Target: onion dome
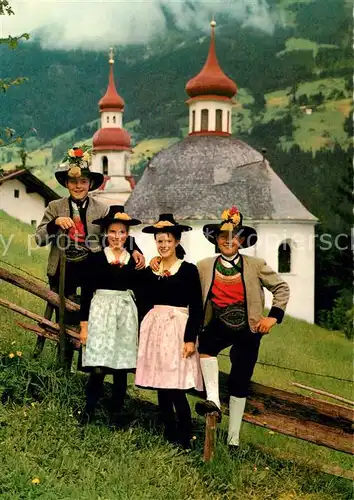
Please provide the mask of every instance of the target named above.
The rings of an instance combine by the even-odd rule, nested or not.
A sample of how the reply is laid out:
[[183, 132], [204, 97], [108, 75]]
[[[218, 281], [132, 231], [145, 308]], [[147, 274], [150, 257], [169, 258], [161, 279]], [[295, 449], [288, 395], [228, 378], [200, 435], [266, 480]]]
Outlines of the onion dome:
[[206, 61], [202, 69], [198, 75], [188, 81], [186, 88], [187, 94], [191, 97], [210, 95], [216, 95], [231, 98], [237, 93], [237, 86], [222, 70], [217, 59], [215, 48], [215, 21], [211, 21], [211, 37], [208, 56]]
[[123, 129], [119, 128], [108, 127], [106, 128], [101, 128], [94, 134], [93, 139], [93, 147], [94, 151], [107, 150], [131, 150], [131, 138], [129, 133]]
[[113, 58], [113, 53], [111, 50], [111, 55], [109, 61], [110, 66], [109, 73], [109, 81], [106, 93], [99, 101], [99, 107], [100, 111], [113, 111], [118, 110], [122, 111], [124, 108], [124, 101], [122, 97], [118, 93], [115, 84], [113, 70], [114, 59]]

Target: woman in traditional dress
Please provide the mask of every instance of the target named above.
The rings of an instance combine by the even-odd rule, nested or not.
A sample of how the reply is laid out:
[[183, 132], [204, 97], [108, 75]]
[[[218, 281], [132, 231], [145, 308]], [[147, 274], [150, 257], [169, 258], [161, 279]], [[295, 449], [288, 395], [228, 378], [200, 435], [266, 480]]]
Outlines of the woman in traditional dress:
[[90, 374], [86, 390], [86, 404], [82, 419], [83, 423], [87, 423], [92, 419], [96, 405], [102, 394], [105, 375], [109, 373], [113, 375], [113, 383], [111, 420], [113, 425], [119, 423], [119, 413], [123, 405], [127, 387], [127, 372], [136, 367], [138, 331], [138, 315], [133, 290], [137, 281], [137, 274], [143, 272], [135, 270], [135, 262], [124, 246], [128, 236], [130, 226], [140, 224], [140, 220], [134, 219], [124, 212], [124, 206], [111, 206], [106, 216], [93, 222], [100, 225], [105, 239], [104, 249], [89, 256], [86, 279], [82, 291], [82, 296], [80, 316], [81, 322], [80, 340], [83, 345], [82, 362], [83, 367], [89, 368]]
[[198, 355], [196, 351], [196, 342], [203, 316], [201, 288], [196, 266], [183, 260], [184, 251], [180, 244], [181, 233], [193, 228], [179, 224], [175, 221], [172, 214], [161, 214], [158, 223], [143, 229], [143, 232], [153, 234], [155, 238], [158, 252], [161, 258], [158, 272], [149, 268], [145, 271], [144, 282], [144, 292], [141, 298], [147, 312], [141, 324], [135, 384], [141, 387], [157, 389], [159, 406], [164, 424], [166, 438], [171, 442], [177, 443], [184, 448], [190, 448], [191, 420], [191, 412], [185, 391], [192, 388], [202, 391], [203, 387]]

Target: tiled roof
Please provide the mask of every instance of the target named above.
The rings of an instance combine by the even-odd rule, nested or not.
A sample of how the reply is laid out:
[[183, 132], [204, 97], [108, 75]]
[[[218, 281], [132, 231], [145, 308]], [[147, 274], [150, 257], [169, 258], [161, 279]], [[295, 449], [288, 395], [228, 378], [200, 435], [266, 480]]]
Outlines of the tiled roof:
[[133, 216], [148, 222], [156, 219], [159, 213], [172, 212], [177, 219], [202, 220], [218, 220], [224, 208], [235, 205], [240, 209], [246, 219], [259, 220], [300, 220], [313, 222], [317, 220], [301, 203], [271, 168], [268, 162], [264, 161], [261, 154], [242, 141], [231, 137], [188, 137], [157, 154], [149, 164], [126, 204], [126, 210]]

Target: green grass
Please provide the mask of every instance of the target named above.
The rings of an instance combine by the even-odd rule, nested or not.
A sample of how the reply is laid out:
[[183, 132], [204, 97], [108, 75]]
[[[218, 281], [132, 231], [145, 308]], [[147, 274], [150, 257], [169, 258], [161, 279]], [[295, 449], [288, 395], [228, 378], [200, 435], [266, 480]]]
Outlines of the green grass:
[[[128, 424], [124, 429], [115, 432], [108, 430], [106, 410], [102, 407], [97, 424], [83, 429], [78, 427], [72, 412], [83, 406], [86, 375], [76, 373], [66, 377], [54, 366], [56, 351], [53, 343], [47, 342], [43, 357], [38, 361], [31, 360], [30, 356], [35, 344], [35, 336], [13, 324], [19, 317], [10, 311], [2, 310], [0, 336], [0, 393], [9, 393], [9, 400], [0, 407], [0, 495], [3, 500], [42, 498], [46, 499], [130, 499], [181, 499], [291, 500], [344, 500], [352, 498], [350, 481], [319, 472], [324, 467], [349, 471], [353, 460], [347, 455], [247, 424], [243, 424], [241, 449], [238, 459], [229, 458], [225, 444], [225, 431], [228, 419], [224, 418], [220, 430], [215, 460], [209, 465], [201, 461], [203, 438], [203, 421], [195, 417], [195, 450], [186, 456], [164, 442], [157, 424], [156, 397], [155, 392], [135, 389], [132, 375], [129, 382], [129, 397], [124, 411]], [[263, 340], [259, 359], [267, 363], [286, 366], [291, 370], [283, 370], [257, 364], [253, 380], [266, 385], [297, 391], [290, 383], [294, 381], [305, 383], [352, 399], [351, 383], [292, 372], [292, 368], [351, 379], [351, 345], [340, 332], [331, 332], [292, 318], [288, 318]], [[27, 255], [27, 240], [33, 229], [1, 212], [0, 232], [6, 240], [14, 233], [10, 251], [0, 259], [45, 279], [47, 249], [38, 249]], [[43, 302], [21, 290], [2, 283], [1, 296], [38, 313], [43, 312]], [[228, 358], [220, 355], [220, 367], [226, 371], [229, 367]], [[39, 478], [39, 485], [32, 484], [33, 478]], [[22, 352], [11, 359], [8, 354]], [[189, 396], [193, 407], [196, 399]]]

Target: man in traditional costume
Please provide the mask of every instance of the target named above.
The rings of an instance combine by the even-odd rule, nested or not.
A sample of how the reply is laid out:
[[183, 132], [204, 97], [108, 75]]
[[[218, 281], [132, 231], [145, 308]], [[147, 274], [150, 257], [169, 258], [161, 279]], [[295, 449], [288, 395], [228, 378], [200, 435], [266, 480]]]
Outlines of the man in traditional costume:
[[[200, 361], [207, 395], [207, 399], [196, 404], [197, 413], [204, 416], [208, 413], [217, 412], [219, 422], [221, 418], [219, 391], [219, 372], [217, 356], [225, 348], [230, 347], [231, 370], [228, 378], [229, 402], [229, 419], [228, 442], [231, 451], [238, 449], [240, 429], [250, 382], [257, 359], [262, 336], [268, 333], [273, 326], [282, 322], [289, 296], [289, 285], [269, 267], [263, 259], [239, 254], [239, 248], [248, 248], [257, 242], [257, 234], [254, 228], [242, 225], [242, 215], [235, 206], [228, 210], [224, 210], [220, 224], [208, 224], [204, 226], [203, 231], [206, 238], [217, 247], [220, 254], [203, 260], [197, 263], [202, 288], [204, 308], [204, 327], [199, 337], [199, 347]], [[264, 304], [264, 286], [273, 294], [273, 302], [267, 318], [263, 316]]]

